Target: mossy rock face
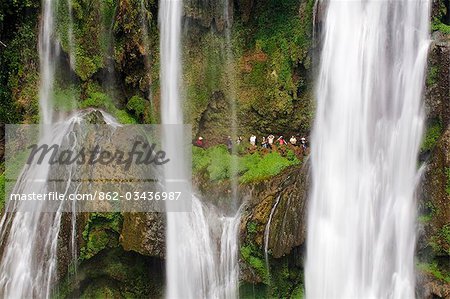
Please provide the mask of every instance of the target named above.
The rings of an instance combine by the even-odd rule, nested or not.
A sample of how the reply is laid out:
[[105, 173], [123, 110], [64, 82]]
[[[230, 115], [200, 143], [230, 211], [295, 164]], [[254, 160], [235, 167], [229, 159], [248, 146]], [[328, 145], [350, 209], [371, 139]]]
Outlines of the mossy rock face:
[[426, 83], [425, 101], [425, 105], [428, 122], [440, 122], [444, 128], [450, 123], [450, 95], [448, 87], [448, 79], [450, 75], [450, 35], [445, 35], [438, 33], [433, 35], [434, 39], [431, 44], [428, 59], [428, 71]]
[[245, 242], [249, 227], [256, 227], [256, 235], [252, 236], [252, 241], [258, 246], [264, 248], [264, 233], [271, 214], [272, 214], [268, 246], [272, 257], [279, 258], [290, 253], [293, 248], [300, 246], [304, 243], [306, 235], [306, 210], [310, 180], [309, 175], [309, 161], [304, 164], [288, 168], [278, 175], [270, 180], [259, 183], [253, 186], [252, 198], [247, 202], [242, 216], [241, 229], [242, 233], [241, 240]]
[[250, 20], [253, 15], [255, 11], [255, 2], [257, 1], [251, 0], [239, 0], [236, 2], [238, 5], [238, 11], [243, 22], [246, 23]]
[[[106, 65], [105, 60], [104, 53], [106, 53], [110, 43], [110, 31], [109, 24], [111, 24], [114, 17], [115, 3], [109, 0], [96, 1], [80, 0], [70, 0], [70, 8], [67, 1], [59, 2], [56, 8], [56, 30], [60, 38], [62, 49], [67, 53], [72, 53], [74, 57], [74, 71], [81, 80], [85, 81], [90, 78], [97, 72]], [[71, 8], [73, 21], [72, 28], [69, 27], [71, 17], [69, 13]]]
[[113, 282], [106, 280], [101, 280], [97, 282], [96, 283], [96, 284], [89, 285], [83, 292], [80, 296], [80, 298], [84, 298], [88, 299], [89, 298], [123, 298], [120, 292], [117, 287]]
[[39, 93], [39, 58], [37, 50], [38, 34], [38, 28], [35, 23], [37, 21], [36, 16], [25, 18], [23, 24], [13, 30], [14, 34], [9, 41], [2, 38], [2, 41], [8, 44], [7, 47], [0, 50], [0, 119], [2, 123], [17, 123], [21, 121], [28, 123], [36, 123], [39, 118], [39, 103], [38, 99]]
[[222, 92], [214, 92], [211, 96], [208, 104], [206, 109], [201, 115], [199, 122], [198, 128], [199, 132], [199, 136], [202, 136], [207, 144], [208, 145], [225, 144], [228, 134], [230, 134], [231, 113], [231, 103], [227, 100]]
[[195, 22], [207, 29], [212, 28], [216, 29], [219, 31], [223, 31], [226, 25], [226, 21], [224, 15], [224, 11], [227, 10], [228, 15], [232, 20], [233, 14], [233, 1], [228, 1], [228, 7], [225, 7], [225, 1], [220, 1], [208, 0], [204, 1], [192, 0], [184, 1], [184, 11], [183, 9], [184, 16], [192, 22]]
[[[241, 258], [241, 280], [254, 284], [262, 283], [266, 284], [270, 295], [290, 298], [294, 294], [299, 294], [303, 291], [296, 289], [303, 284], [302, 267], [303, 246], [306, 235], [306, 217], [307, 193], [309, 188], [308, 162], [302, 166], [295, 166], [288, 168], [282, 173], [267, 181], [249, 186], [247, 191], [251, 194], [242, 214], [240, 230]], [[272, 214], [268, 237], [268, 259], [266, 263], [264, 250], [265, 246], [265, 233], [268, 227], [268, 221]]]
[[163, 262], [157, 259], [143, 256], [136, 253], [123, 251], [121, 247], [117, 247], [112, 249], [104, 250], [89, 260], [81, 263], [76, 272], [70, 274], [58, 287], [55, 296], [57, 298], [163, 298], [163, 293], [164, 279]]
[[157, 52], [159, 46], [157, 24], [157, 10], [156, 1], [126, 0], [128, 1], [119, 1], [117, 8], [117, 13], [114, 22], [114, 58], [116, 71], [121, 74], [123, 82], [121, 82], [126, 89], [127, 94], [133, 92], [140, 91], [147, 94], [153, 83], [159, 76], [159, 69], [157, 68], [159, 56]]
[[426, 232], [427, 246], [431, 247], [435, 255], [440, 256], [450, 256], [450, 182], [450, 126], [441, 137], [437, 144], [430, 161], [425, 174], [424, 191], [423, 195], [424, 199], [423, 204], [426, 208], [425, 210], [430, 216], [425, 228]]
[[88, 260], [106, 248], [116, 248], [119, 244], [119, 234], [121, 230], [123, 220], [121, 215], [118, 213], [90, 213], [82, 235], [84, 240], [84, 245], [80, 251], [80, 260]]
[[92, 110], [94, 111], [90, 112], [85, 116], [84, 117], [85, 121], [90, 124], [98, 124], [105, 125], [106, 123], [102, 114], [99, 110]]
[[418, 275], [418, 287], [416, 288], [418, 297], [427, 299], [442, 298], [450, 298], [450, 260], [440, 264], [439, 266], [437, 262], [427, 263], [420, 263], [417, 265]]
[[432, 31], [438, 31], [445, 34], [450, 34], [450, 11], [449, 13], [450, 5], [448, 0], [433, 0], [431, 8], [431, 27]]
[[123, 216], [124, 220], [120, 238], [120, 243], [125, 251], [134, 251], [143, 255], [164, 258], [165, 254], [165, 215], [161, 213], [124, 213]]
[[[426, 83], [425, 102], [427, 121], [427, 128], [421, 148], [421, 161], [427, 164], [422, 181], [418, 189], [420, 193], [419, 212], [420, 231], [417, 248], [418, 253], [420, 276], [418, 280], [418, 291], [423, 298], [446, 298], [450, 296], [450, 290], [448, 286], [450, 279], [449, 269], [450, 251], [450, 111], [450, 94], [448, 88], [448, 83], [450, 64], [450, 35], [439, 31], [432, 33], [433, 40], [430, 46], [428, 61], [428, 71]], [[444, 0], [434, 0], [432, 8], [432, 30], [437, 30], [435, 24], [442, 22]]]
[[[237, 134], [246, 136], [253, 133], [258, 135], [279, 134], [307, 134], [311, 126], [314, 108], [312, 77], [312, 14], [314, 1], [282, 1], [268, 0], [260, 2], [257, 7], [250, 3], [238, 3], [240, 10], [242, 5], [251, 7], [254, 18], [246, 22], [237, 17], [233, 21], [228, 41], [226, 32], [222, 33], [204, 29], [196, 22], [187, 22], [183, 51], [184, 83], [186, 90], [186, 121], [193, 124], [193, 134], [205, 136], [211, 146], [224, 142], [224, 138], [232, 133], [232, 114], [236, 115]], [[197, 13], [200, 6], [200, 15], [209, 2], [190, 1], [187, 6], [194, 5], [193, 13]]]

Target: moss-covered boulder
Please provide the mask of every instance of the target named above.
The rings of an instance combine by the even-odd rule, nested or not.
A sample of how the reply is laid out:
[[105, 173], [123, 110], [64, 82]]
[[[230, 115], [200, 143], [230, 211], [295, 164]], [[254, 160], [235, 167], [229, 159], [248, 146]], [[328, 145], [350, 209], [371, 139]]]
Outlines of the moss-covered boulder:
[[450, 256], [450, 150], [450, 126], [440, 138], [435, 148], [431, 159], [427, 167], [425, 174], [425, 179], [423, 189], [423, 199], [422, 204], [424, 215], [422, 218], [425, 223], [425, 234], [427, 242], [423, 246], [431, 248], [434, 255], [439, 256]]
[[290, 297], [295, 293], [302, 292], [298, 287], [303, 285], [303, 246], [306, 236], [306, 218], [307, 196], [309, 188], [309, 168], [307, 162], [301, 166], [292, 166], [270, 180], [249, 186], [248, 200], [245, 204], [242, 214], [240, 232], [241, 280], [254, 284], [263, 283], [274, 296]]
[[164, 289], [164, 277], [163, 262], [158, 259], [143, 256], [133, 252], [126, 252], [119, 247], [102, 251], [90, 259], [89, 262], [83, 263], [75, 270], [72, 271], [64, 282], [59, 287], [55, 292], [55, 298], [162, 298]]
[[133, 251], [142, 254], [142, 255], [155, 257], [164, 258], [165, 254], [165, 215], [161, 213], [124, 213], [123, 216], [124, 219], [123, 226], [120, 237], [120, 245], [127, 251]]
[[438, 121], [442, 123], [443, 127], [450, 123], [450, 93], [448, 83], [448, 79], [450, 75], [450, 34], [446, 35], [440, 32], [435, 32], [433, 35], [433, 40], [430, 46], [428, 62], [428, 72], [426, 84], [425, 104], [428, 122], [429, 123]]

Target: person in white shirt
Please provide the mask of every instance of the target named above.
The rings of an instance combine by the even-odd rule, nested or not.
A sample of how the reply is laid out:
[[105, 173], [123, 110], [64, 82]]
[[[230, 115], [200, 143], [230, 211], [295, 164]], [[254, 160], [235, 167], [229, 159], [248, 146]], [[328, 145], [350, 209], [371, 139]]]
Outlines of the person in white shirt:
[[256, 144], [256, 136], [254, 135], [253, 134], [250, 138], [250, 144], [253, 146], [257, 145]]
[[275, 139], [274, 135], [269, 135], [267, 138], [269, 147], [272, 148], [273, 142], [274, 144], [274, 139]]
[[297, 141], [296, 137], [294, 136], [292, 136], [289, 141], [291, 144], [295, 146]]

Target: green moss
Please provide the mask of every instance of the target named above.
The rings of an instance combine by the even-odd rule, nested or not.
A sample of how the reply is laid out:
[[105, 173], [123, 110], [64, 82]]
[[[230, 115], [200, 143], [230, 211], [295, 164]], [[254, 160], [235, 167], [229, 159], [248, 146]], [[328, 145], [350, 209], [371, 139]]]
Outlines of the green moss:
[[432, 29], [434, 31], [439, 31], [445, 34], [450, 34], [450, 25], [448, 25], [441, 23], [437, 23], [439, 24], [433, 24]]
[[430, 245], [436, 255], [450, 255], [450, 224], [446, 224], [440, 228], [436, 234], [430, 237], [429, 245]]
[[59, 88], [55, 88], [53, 98], [53, 105], [55, 110], [63, 112], [68, 112], [72, 110], [77, 108], [78, 104], [77, 99], [79, 99], [80, 95], [80, 91], [79, 89], [74, 87], [69, 87], [71, 88], [64, 88], [66, 89]]
[[427, 223], [431, 221], [432, 220], [432, 216], [428, 214], [429, 215], [422, 215], [418, 217], [418, 221], [421, 223]]
[[193, 171], [198, 173], [203, 171], [206, 170], [208, 166], [211, 162], [211, 156], [210, 156], [208, 151], [204, 149], [194, 146], [192, 152], [192, 163]]
[[446, 283], [450, 283], [450, 272], [440, 269], [436, 261], [431, 263], [419, 263], [417, 264], [417, 268], [422, 271], [428, 273], [432, 275], [436, 278]]
[[17, 150], [17, 152], [13, 155], [6, 157], [8, 159], [5, 164], [6, 168], [5, 169], [5, 177], [9, 180], [15, 180], [18, 178], [22, 171], [26, 163], [28, 158], [31, 151], [31, 149], [26, 149], [28, 150]]
[[441, 228], [439, 232], [439, 236], [445, 245], [446, 250], [445, 250], [447, 255], [450, 255], [450, 224], [446, 224]]
[[96, 56], [90, 57], [88, 53], [78, 46], [77, 46], [76, 50], [75, 67], [75, 71], [78, 76], [84, 81], [88, 79], [100, 69], [103, 65], [103, 58], [100, 56]]
[[305, 8], [307, 11], [304, 15], [308, 19], [301, 19], [298, 15], [299, 8], [298, 1], [290, 0], [281, 2], [274, 0], [270, 0], [258, 18], [256, 38], [255, 42], [257, 47], [269, 56], [268, 64], [275, 80], [281, 89], [294, 92], [296, 88], [293, 78], [293, 69], [299, 61], [305, 60], [311, 41], [311, 20], [314, 1], [308, 1]]
[[210, 180], [214, 181], [227, 179], [231, 177], [231, 156], [228, 151], [226, 147], [222, 145], [211, 148], [207, 150], [210, 157], [210, 163], [207, 167], [207, 172], [208, 170]]
[[302, 285], [300, 285], [296, 288], [295, 288], [292, 294], [291, 298], [294, 299], [303, 299], [305, 297], [304, 290], [304, 286]]
[[271, 282], [272, 295], [275, 295], [280, 298], [302, 298], [303, 294], [303, 269], [296, 264], [298, 263], [293, 256], [286, 256], [286, 257], [279, 259], [271, 261], [270, 284]]
[[260, 161], [255, 164], [250, 164], [248, 170], [244, 173], [240, 179], [241, 182], [245, 183], [264, 180], [280, 173], [284, 169], [289, 166], [299, 164], [300, 162], [295, 156], [289, 160], [289, 158], [283, 157], [277, 152], [272, 152], [262, 157]]
[[123, 110], [117, 110], [115, 113], [115, 115], [119, 122], [123, 124], [137, 124], [138, 122], [136, 119], [127, 112]]
[[264, 282], [268, 283], [268, 274], [265, 262], [263, 257], [259, 250], [257, 250], [255, 245], [251, 244], [247, 244], [245, 245], [240, 247], [240, 252], [243, 259], [251, 268], [255, 270], [257, 274], [261, 277]]
[[247, 224], [247, 231], [248, 233], [253, 234], [257, 233], [257, 224], [255, 222], [249, 221]]
[[314, 101], [311, 80], [308, 74], [311, 66], [312, 15], [314, 0], [300, 1], [290, 0], [284, 1], [270, 0], [262, 3], [255, 9], [254, 16], [249, 24], [244, 25], [249, 29], [242, 34], [248, 40], [244, 55], [245, 66], [241, 75], [241, 87], [239, 97], [243, 100], [244, 109], [253, 114], [251, 118], [243, 118], [240, 122], [244, 122], [259, 134], [288, 131], [295, 129], [305, 133], [309, 131], [312, 119]]
[[186, 106], [186, 118], [188, 123], [197, 124], [200, 119], [201, 115], [206, 108], [214, 92], [220, 90], [224, 91], [229, 89], [226, 83], [226, 78], [223, 77], [225, 73], [223, 70], [227, 62], [224, 56], [225, 41], [222, 36], [210, 32], [201, 35], [193, 41], [186, 42], [184, 46], [184, 61], [183, 65], [185, 66], [183, 77], [186, 88], [187, 97]]
[[82, 234], [85, 244], [80, 251], [80, 259], [81, 261], [89, 259], [104, 249], [117, 247], [119, 244], [118, 240], [123, 219], [120, 213], [91, 213], [84, 230]]
[[116, 109], [113, 103], [112, 104], [112, 100], [107, 94], [100, 92], [95, 91], [95, 92], [90, 93], [88, 98], [81, 102], [80, 107], [82, 109], [90, 107], [103, 109], [111, 113], [113, 111]]
[[146, 100], [139, 96], [134, 95], [136, 96], [131, 97], [127, 104], [127, 109], [130, 109], [128, 110], [133, 111], [138, 118], [144, 115], [144, 114], [146, 107]]
[[136, 119], [127, 112], [128, 111], [118, 109], [114, 104], [112, 99], [106, 94], [102, 92], [98, 91], [94, 91], [90, 93], [88, 98], [81, 102], [80, 107], [82, 109], [91, 107], [98, 108], [102, 109], [116, 117], [119, 122], [123, 124], [135, 124], [137, 123]]
[[[297, 159], [292, 151], [287, 150], [284, 158], [279, 152], [273, 152], [262, 156], [258, 153], [244, 155], [237, 158], [238, 172], [240, 176], [240, 182], [247, 183], [264, 180], [278, 174], [284, 169], [289, 166], [298, 164], [302, 162]], [[224, 145], [221, 145], [205, 149], [193, 147], [193, 171], [199, 173], [206, 172], [211, 181], [219, 181], [229, 179], [232, 175], [231, 162], [232, 156]]]
[[447, 8], [445, 5], [444, 1], [440, 0], [439, 2], [439, 0], [435, 2], [438, 6], [438, 9], [436, 14], [433, 17], [431, 28], [434, 31], [440, 31], [445, 34], [450, 34], [450, 25], [444, 24], [444, 19], [445, 19], [448, 12], [447, 13]]
[[436, 122], [429, 127], [428, 128], [422, 142], [421, 148], [421, 152], [430, 151], [434, 148], [442, 133], [442, 126], [440, 122]]
[[82, 261], [77, 269], [76, 278], [71, 273], [62, 281], [55, 291], [53, 298], [158, 298], [162, 298], [162, 292], [164, 283], [164, 279], [161, 269], [161, 263], [154, 258], [143, 256], [133, 252], [126, 252], [120, 247], [116, 247], [101, 251], [94, 259]]
[[269, 273], [264, 259], [260, 250], [253, 244], [246, 244], [240, 248], [241, 258], [249, 265], [268, 287], [264, 297], [275, 298], [303, 298], [303, 284], [302, 269], [295, 264], [298, 263], [294, 261], [295, 257], [289, 256], [270, 261], [271, 265], [271, 269]]
[[105, 67], [104, 54], [108, 51], [109, 29], [113, 15], [110, 10], [114, 11], [115, 4], [108, 0], [95, 1], [87, 2], [83, 0], [71, 0], [72, 10], [73, 14], [72, 41], [69, 33], [70, 15], [67, 1], [60, 1], [57, 6], [56, 21], [56, 31], [61, 41], [62, 49], [67, 53], [73, 53], [75, 60], [75, 72], [84, 82], [90, 78], [102, 68]]
[[431, 246], [432, 249], [435, 254], [442, 254], [442, 248], [439, 241], [438, 236], [434, 235], [429, 238], [429, 240], [428, 245]]
[[110, 240], [110, 235], [107, 231], [92, 229], [94, 230], [90, 231], [87, 237], [86, 242], [86, 246], [82, 248], [80, 256], [80, 259], [88, 259], [92, 257], [102, 250], [106, 248], [109, 244]]
[[433, 65], [432, 67], [431, 65], [428, 71], [427, 78], [427, 85], [430, 86], [435, 85], [437, 82], [439, 73], [439, 69], [437, 66]]
[[210, 181], [217, 181], [227, 179], [230, 177], [230, 170], [231, 156], [227, 149], [223, 144], [218, 146], [206, 149], [202, 149], [197, 147], [193, 147], [193, 155], [192, 159], [193, 169], [196, 172], [200, 172], [205, 171], [209, 177]]

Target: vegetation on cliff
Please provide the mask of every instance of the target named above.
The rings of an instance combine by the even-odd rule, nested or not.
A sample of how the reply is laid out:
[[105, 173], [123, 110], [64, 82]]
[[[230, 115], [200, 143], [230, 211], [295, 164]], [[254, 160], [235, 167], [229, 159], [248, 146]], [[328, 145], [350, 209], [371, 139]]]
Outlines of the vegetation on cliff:
[[[288, 166], [297, 165], [301, 162], [291, 150], [283, 148], [283, 152], [276, 151], [263, 153], [257, 152], [244, 154], [234, 157], [237, 168], [235, 174], [233, 174], [232, 163], [233, 157], [224, 145], [220, 145], [205, 149], [193, 147], [193, 169], [195, 173], [207, 175], [211, 181], [218, 181], [232, 178], [234, 175], [238, 175], [240, 183], [249, 183], [268, 179], [278, 174]], [[244, 146], [240, 149], [244, 152]]]
[[[191, 6], [200, 5], [202, 1], [188, 1], [184, 25], [185, 37], [183, 50], [186, 120], [193, 124], [194, 136], [203, 135], [212, 147], [205, 149], [193, 148], [193, 168], [196, 175], [205, 177], [209, 187], [200, 186], [202, 190], [208, 190], [229, 180], [233, 175], [230, 165], [232, 157], [222, 144], [226, 135], [231, 135], [230, 120], [235, 104], [238, 135], [307, 134], [310, 130], [314, 111], [313, 90], [314, 43], [312, 36], [314, 0], [265, 0], [255, 4], [251, 1], [235, 1], [232, 30], [228, 33], [221, 19], [213, 16], [222, 10], [213, 13]], [[57, 6], [56, 31], [61, 52], [53, 95], [55, 109], [62, 113], [92, 107], [104, 109], [123, 123], [157, 123], [159, 104], [159, 40], [157, 24], [157, 1], [120, 0], [70, 0], [72, 15], [70, 19], [68, 1], [59, 1]], [[306, 176], [298, 170], [304, 161], [289, 152], [249, 153], [238, 150], [238, 180], [246, 188], [260, 189], [256, 201], [250, 204], [244, 214], [240, 253], [246, 275], [245, 280], [263, 288], [262, 294], [276, 294], [280, 297], [302, 297], [302, 265], [303, 223], [293, 224], [294, 220], [304, 216], [305, 194], [296, 194], [298, 202], [292, 202], [286, 194], [282, 195], [278, 208], [274, 211], [269, 242], [269, 268], [263, 250], [264, 234], [269, 217], [279, 194], [280, 178], [307, 192]], [[86, 274], [84, 282], [73, 287], [66, 284], [64, 294], [82, 293], [86, 296], [134, 297], [149, 296], [153, 287], [160, 296], [163, 273], [161, 262], [164, 236], [151, 237], [139, 231], [141, 223], [158, 222], [156, 226], [144, 229], [155, 235], [163, 229], [163, 220], [133, 215], [94, 213], [87, 217], [80, 245], [80, 273]], [[425, 174], [425, 197], [421, 203], [421, 221], [426, 234], [418, 249], [423, 260], [418, 268], [444, 282], [449, 283], [448, 258], [450, 254], [450, 177], [449, 150], [448, 65], [449, 0], [434, 0], [431, 27], [439, 40], [432, 44], [427, 81], [427, 127], [421, 149], [428, 156], [423, 160], [430, 165]], [[1, 2], [0, 7], [0, 39], [6, 46], [0, 45], [0, 123], [35, 123], [39, 121], [38, 100], [39, 74], [38, 39], [40, 2], [35, 0]], [[5, 176], [0, 166], [0, 193], [5, 188]], [[142, 265], [155, 265], [154, 273]], [[139, 244], [141, 239], [158, 245]], [[223, 71], [230, 68], [232, 76]], [[131, 282], [128, 277], [139, 277]], [[292, 178], [299, 180], [297, 186]]]
[[450, 164], [449, 152], [450, 142], [450, 95], [448, 91], [448, 81], [450, 61], [449, 24], [449, 0], [434, 0], [432, 7], [432, 20], [431, 25], [433, 40], [430, 47], [428, 63], [428, 72], [425, 104], [427, 115], [427, 128], [422, 142], [421, 153], [425, 153], [424, 158], [425, 166], [422, 183], [419, 187], [421, 195], [420, 209], [421, 215], [419, 219], [422, 227], [418, 245], [419, 262], [418, 269], [425, 274], [423, 284], [428, 295], [443, 296], [448, 290], [450, 267], [448, 263], [450, 252], [450, 190], [448, 181]]

